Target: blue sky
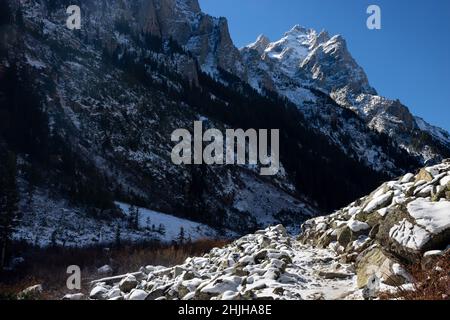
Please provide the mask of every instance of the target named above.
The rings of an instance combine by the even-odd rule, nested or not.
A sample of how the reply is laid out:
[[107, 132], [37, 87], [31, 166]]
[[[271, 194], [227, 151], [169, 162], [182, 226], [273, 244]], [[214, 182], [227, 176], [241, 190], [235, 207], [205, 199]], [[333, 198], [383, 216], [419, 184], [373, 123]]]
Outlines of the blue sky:
[[[319, 30], [325, 29], [331, 34], [342, 34], [346, 39], [351, 53], [367, 73], [371, 84], [381, 95], [400, 100], [411, 109], [413, 113], [424, 118], [429, 122], [444, 128], [450, 131], [450, 0], [444, 0], [259, 0], [200, 0], [202, 10], [214, 16], [223, 16], [228, 18], [231, 35], [236, 45], [240, 47], [254, 41], [259, 34], [264, 34], [272, 40], [277, 40], [295, 24]], [[367, 15], [366, 10], [370, 4], [380, 5], [382, 12], [382, 30], [368, 30], [366, 26]]]

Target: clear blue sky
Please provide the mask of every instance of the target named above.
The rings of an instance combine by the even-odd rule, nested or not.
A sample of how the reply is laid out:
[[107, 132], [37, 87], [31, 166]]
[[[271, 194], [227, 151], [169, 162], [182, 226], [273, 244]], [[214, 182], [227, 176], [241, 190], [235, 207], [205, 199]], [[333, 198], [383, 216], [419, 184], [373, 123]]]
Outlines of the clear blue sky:
[[[254, 41], [259, 34], [264, 34], [272, 40], [277, 40], [295, 24], [319, 30], [325, 29], [331, 34], [342, 34], [346, 39], [351, 53], [367, 73], [371, 84], [381, 95], [400, 100], [411, 109], [413, 113], [424, 118], [430, 123], [444, 128], [450, 131], [450, 0], [272, 0], [200, 0], [202, 10], [214, 16], [223, 16], [228, 18], [232, 38], [237, 46], [241, 47]], [[382, 12], [382, 30], [369, 31], [366, 26], [367, 15], [366, 10], [370, 4], [380, 5]]]

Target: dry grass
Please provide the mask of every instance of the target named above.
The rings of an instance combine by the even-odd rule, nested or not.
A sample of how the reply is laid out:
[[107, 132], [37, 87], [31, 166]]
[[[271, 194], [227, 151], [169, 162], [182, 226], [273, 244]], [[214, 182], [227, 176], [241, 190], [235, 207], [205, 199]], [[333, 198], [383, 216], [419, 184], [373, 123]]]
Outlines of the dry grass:
[[137, 270], [141, 267], [147, 265], [154, 265], [171, 266], [183, 263], [188, 257], [200, 255], [210, 251], [214, 247], [224, 247], [229, 242], [221, 240], [208, 240], [204, 239], [187, 245], [163, 247], [157, 248], [150, 250], [146, 248], [138, 247], [126, 247], [121, 250], [112, 252], [112, 264], [114, 268], [117, 268], [118, 273], [125, 273], [131, 270]]
[[413, 286], [414, 290], [406, 290], [400, 286], [395, 294], [388, 294], [386, 293], [382, 294], [381, 299], [421, 300], [450, 300], [450, 253], [447, 254], [439, 258], [430, 266], [425, 271], [420, 264], [413, 265], [409, 270], [414, 280]]
[[107, 249], [99, 247], [83, 248], [36, 248], [18, 244], [16, 248], [25, 257], [26, 263], [13, 272], [5, 272], [0, 275], [0, 299], [15, 299], [18, 293], [30, 286], [42, 283], [44, 291], [40, 298], [50, 300], [59, 299], [67, 293], [66, 281], [69, 276], [66, 272], [68, 265], [79, 265], [82, 271], [82, 292], [87, 294], [89, 290], [89, 282], [103, 276], [97, 274], [97, 268], [107, 264], [113, 268], [114, 274], [123, 274], [129, 272], [138, 271], [141, 266], [154, 265], [171, 266], [183, 263], [187, 257], [201, 255], [209, 251], [213, 248], [225, 246], [229, 242], [220, 240], [209, 240], [205, 239], [188, 244], [167, 246], [153, 243], [135, 245], [125, 244], [120, 247]]

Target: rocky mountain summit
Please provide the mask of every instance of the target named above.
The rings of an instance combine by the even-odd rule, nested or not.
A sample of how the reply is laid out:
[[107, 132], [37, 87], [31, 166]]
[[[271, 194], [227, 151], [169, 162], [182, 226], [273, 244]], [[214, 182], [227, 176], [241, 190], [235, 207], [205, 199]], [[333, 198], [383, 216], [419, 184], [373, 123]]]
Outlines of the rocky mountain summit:
[[139, 18], [136, 24], [136, 29], [140, 31], [144, 31], [163, 38], [172, 38], [180, 44], [184, 46], [197, 57], [200, 64], [208, 71], [215, 72], [219, 67], [239, 76], [245, 78], [246, 74], [238, 49], [234, 45], [230, 36], [228, 26], [228, 21], [224, 18], [216, 18], [202, 12], [199, 4], [197, 0], [140, 0], [138, 1], [124, 1], [121, 6], [124, 10], [124, 16], [129, 17], [136, 14]]
[[94, 281], [90, 299], [135, 300], [150, 300], [173, 299], [193, 300], [216, 299], [229, 300], [252, 299], [360, 299], [366, 296], [370, 281], [381, 282], [378, 289], [382, 291], [395, 291], [398, 286], [402, 286], [403, 290], [412, 290], [408, 284], [414, 280], [407, 271], [409, 264], [420, 263], [426, 269], [432, 260], [449, 250], [450, 238], [450, 159], [438, 165], [422, 169], [416, 174], [407, 174], [396, 180], [385, 183], [368, 196], [360, 199], [330, 216], [312, 219], [303, 225], [299, 238], [290, 237], [284, 227], [280, 225], [244, 237], [223, 248], [217, 248], [202, 257], [188, 258], [184, 264], [170, 268], [149, 266], [143, 268], [137, 273]]
[[[368, 128], [390, 136], [398, 145], [409, 153], [420, 158], [423, 163], [442, 160], [442, 154], [450, 149], [450, 135], [444, 130], [428, 124], [420, 118], [414, 116], [407, 107], [397, 100], [391, 100], [380, 96], [370, 84], [366, 73], [351, 55], [345, 39], [340, 35], [331, 36], [325, 31], [319, 32], [296, 25], [279, 40], [272, 42], [265, 36], [259, 36], [256, 41], [240, 50], [247, 69], [249, 83], [257, 90], [269, 90], [277, 92], [296, 104], [311, 121], [312, 125], [327, 135], [347, 152], [353, 152], [376, 168], [384, 167], [372, 156], [385, 157], [378, 149], [371, 150], [370, 145], [363, 148], [360, 147], [368, 136], [348, 120], [339, 126], [334, 125], [337, 106], [330, 104], [318, 111], [317, 105], [321, 105], [320, 100], [321, 92], [332, 99], [337, 105], [354, 112], [362, 119]], [[353, 145], [346, 143], [345, 136], [350, 133], [360, 141]]]

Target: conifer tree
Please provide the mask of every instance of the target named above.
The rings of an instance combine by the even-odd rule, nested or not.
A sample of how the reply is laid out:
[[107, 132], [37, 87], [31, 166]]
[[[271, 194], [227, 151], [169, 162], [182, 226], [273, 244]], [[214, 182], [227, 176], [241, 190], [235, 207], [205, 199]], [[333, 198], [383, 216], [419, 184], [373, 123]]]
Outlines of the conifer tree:
[[177, 239], [178, 244], [182, 245], [183, 243], [184, 245], [185, 240], [186, 240], [184, 227], [180, 227], [180, 231], [178, 236]]
[[10, 245], [16, 226], [17, 228], [19, 217], [19, 207], [18, 209], [19, 197], [16, 179], [17, 175], [16, 156], [11, 152], [0, 152], [0, 230], [0, 269], [3, 269], [6, 265], [9, 254]]

